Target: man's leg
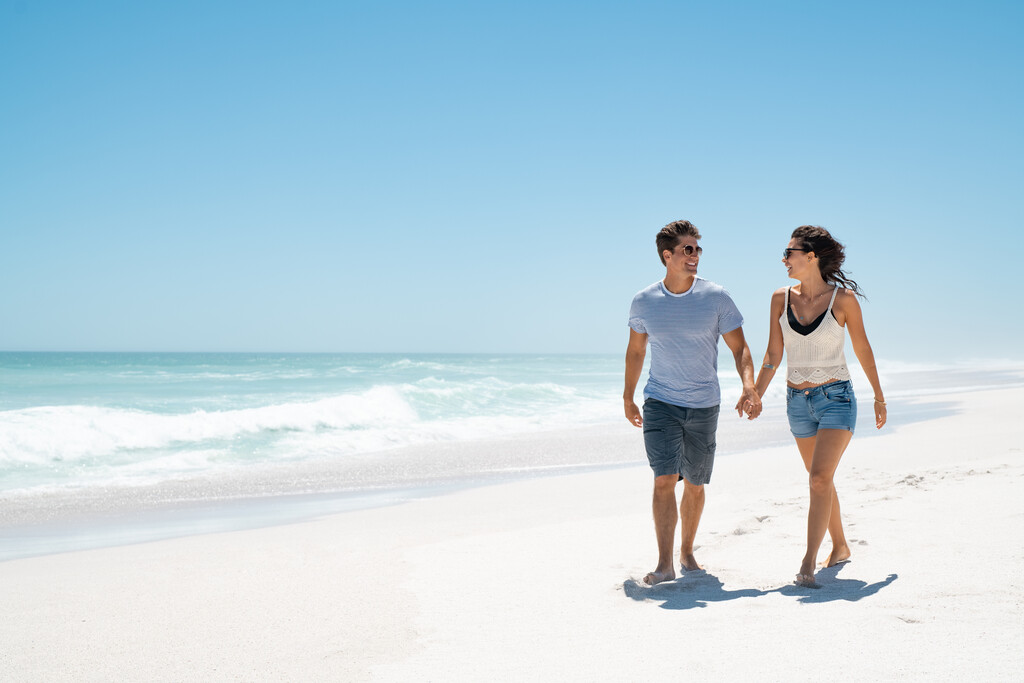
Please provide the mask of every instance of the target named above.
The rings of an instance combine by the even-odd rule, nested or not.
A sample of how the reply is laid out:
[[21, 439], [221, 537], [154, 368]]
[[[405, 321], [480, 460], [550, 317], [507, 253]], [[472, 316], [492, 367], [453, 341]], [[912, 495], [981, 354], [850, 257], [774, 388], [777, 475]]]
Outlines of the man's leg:
[[655, 476], [652, 508], [659, 553], [659, 558], [657, 568], [645, 576], [644, 582], [650, 585], [669, 580], [673, 580], [676, 576], [673, 564], [673, 552], [674, 536], [677, 519], [675, 487], [678, 480], [678, 474]]
[[705, 502], [704, 485], [694, 485], [684, 478], [684, 490], [680, 505], [681, 537], [680, 563], [683, 569], [687, 571], [702, 569], [695, 559], [693, 552], [693, 545]]
[[719, 412], [719, 406], [707, 408], [695, 408], [687, 409], [682, 466], [684, 489], [680, 505], [681, 527], [681, 545], [679, 559], [683, 571], [689, 571], [702, 569], [694, 557], [693, 546], [705, 503], [705, 495], [704, 484], [708, 483], [713, 469], [716, 444], [716, 435]]

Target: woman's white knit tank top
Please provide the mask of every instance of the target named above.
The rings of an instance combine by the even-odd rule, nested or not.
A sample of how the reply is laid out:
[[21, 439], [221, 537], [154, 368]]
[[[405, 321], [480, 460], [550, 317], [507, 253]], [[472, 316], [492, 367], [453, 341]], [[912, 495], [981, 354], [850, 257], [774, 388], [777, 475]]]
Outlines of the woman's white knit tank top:
[[833, 379], [838, 380], [850, 380], [850, 375], [847, 366], [844, 352], [845, 332], [832, 313], [833, 306], [839, 287], [834, 288], [825, 317], [817, 327], [807, 335], [803, 335], [793, 330], [789, 322], [790, 290], [787, 286], [785, 297], [785, 308], [780, 320], [787, 359], [787, 381], [793, 384], [810, 383], [821, 384]]

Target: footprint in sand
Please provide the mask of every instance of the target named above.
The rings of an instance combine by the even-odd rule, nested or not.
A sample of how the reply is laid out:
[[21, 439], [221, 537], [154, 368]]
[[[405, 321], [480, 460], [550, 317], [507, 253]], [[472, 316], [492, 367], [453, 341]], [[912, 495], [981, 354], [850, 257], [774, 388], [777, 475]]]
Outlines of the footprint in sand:
[[[756, 527], [752, 524], [742, 526], [738, 527], [731, 532], [731, 535], [735, 536], [739, 536], [756, 532]], [[753, 518], [758, 524], [762, 524], [767, 520], [773, 517], [770, 515], [753, 516]]]

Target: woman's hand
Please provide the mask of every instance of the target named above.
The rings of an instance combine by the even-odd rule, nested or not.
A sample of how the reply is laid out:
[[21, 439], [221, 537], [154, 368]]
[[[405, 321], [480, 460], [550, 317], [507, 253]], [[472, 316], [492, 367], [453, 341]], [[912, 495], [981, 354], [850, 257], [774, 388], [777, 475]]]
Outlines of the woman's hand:
[[874, 400], [874, 410], [876, 425], [876, 429], [881, 429], [885, 424], [887, 420], [887, 416], [886, 403], [883, 401]]
[[738, 414], [741, 418], [745, 412], [748, 419], [752, 420], [758, 417], [762, 410], [762, 405], [760, 397], [755, 389], [746, 389], [743, 392], [736, 406]]

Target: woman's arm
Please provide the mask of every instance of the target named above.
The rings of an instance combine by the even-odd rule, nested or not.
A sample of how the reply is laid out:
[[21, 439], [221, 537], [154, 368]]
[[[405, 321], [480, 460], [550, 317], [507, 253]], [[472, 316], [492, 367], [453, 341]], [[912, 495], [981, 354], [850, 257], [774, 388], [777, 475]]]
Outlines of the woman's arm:
[[873, 390], [874, 398], [873, 408], [876, 422], [876, 428], [880, 428], [886, 423], [887, 417], [886, 404], [878, 376], [873, 351], [866, 334], [861, 307], [856, 295], [851, 290], [842, 290], [841, 296], [837, 297], [839, 312], [836, 320], [847, 327], [855, 354]]
[[759, 372], [755, 385], [755, 389], [759, 396], [763, 397], [775, 374], [782, 361], [784, 350], [784, 344], [781, 326], [779, 322], [785, 303], [785, 288], [781, 288], [772, 295], [770, 307], [770, 318], [768, 346], [764, 356], [763, 364]]

